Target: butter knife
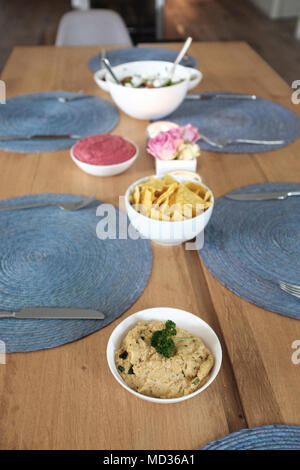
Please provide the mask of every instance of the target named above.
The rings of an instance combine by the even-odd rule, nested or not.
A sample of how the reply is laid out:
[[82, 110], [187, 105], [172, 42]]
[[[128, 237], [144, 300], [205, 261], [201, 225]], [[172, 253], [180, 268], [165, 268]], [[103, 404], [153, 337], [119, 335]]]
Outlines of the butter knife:
[[78, 140], [82, 138], [82, 136], [78, 135], [71, 135], [67, 134], [67, 135], [60, 134], [56, 135], [50, 134], [48, 135], [42, 135], [22, 136], [0, 136], [0, 141], [9, 141], [30, 140], [45, 140], [50, 139], [48, 140], [57, 139], [71, 139]]
[[185, 99], [190, 100], [205, 100], [222, 99], [232, 100], [230, 99], [238, 100], [236, 99], [245, 100], [256, 100], [258, 96], [254, 95], [233, 94], [227, 94], [215, 93], [217, 94], [212, 94], [208, 95], [204, 94], [190, 94], [186, 95]]
[[287, 192], [276, 192], [254, 193], [247, 193], [229, 194], [224, 197], [235, 200], [246, 201], [270, 200], [283, 200], [289, 197], [296, 196], [300, 196], [300, 191], [291, 191]]
[[72, 308], [50, 307], [27, 307], [15, 312], [9, 311], [0, 311], [0, 318], [32, 319], [96, 319], [100, 320], [105, 318], [104, 314], [96, 310], [80, 308]]

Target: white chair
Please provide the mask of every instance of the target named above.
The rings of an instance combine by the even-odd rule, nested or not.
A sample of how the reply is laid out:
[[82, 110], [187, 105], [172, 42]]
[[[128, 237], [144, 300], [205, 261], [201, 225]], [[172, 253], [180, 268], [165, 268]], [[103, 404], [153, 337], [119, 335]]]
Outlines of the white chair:
[[99, 9], [94, 9], [83, 11], [72, 11], [65, 14], [60, 21], [56, 38], [56, 46], [82, 45], [119, 45], [132, 45], [131, 39], [124, 22], [119, 14], [111, 10]]
[[299, 16], [296, 28], [295, 35], [296, 39], [300, 40], [300, 16]]

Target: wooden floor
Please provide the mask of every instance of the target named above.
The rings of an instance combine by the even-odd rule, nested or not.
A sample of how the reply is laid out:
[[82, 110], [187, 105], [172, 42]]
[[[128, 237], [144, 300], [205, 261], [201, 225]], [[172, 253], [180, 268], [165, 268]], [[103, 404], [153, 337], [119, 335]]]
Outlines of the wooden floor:
[[60, 18], [63, 14], [71, 9], [71, 0], [0, 0], [0, 70], [2, 70], [12, 49], [17, 45], [38, 45], [53, 44], [55, 40], [57, 26]]
[[300, 42], [294, 38], [294, 32], [296, 27], [297, 19], [290, 19], [270, 20], [247, 0], [166, 0], [166, 12], [165, 35], [174, 39], [182, 39], [190, 35], [197, 41], [229, 41], [242, 40], [247, 42], [290, 84], [293, 80], [300, 79]]
[[[242, 40], [248, 42], [289, 84], [296, 79], [300, 79], [300, 41], [294, 40], [294, 32], [296, 25], [296, 19], [270, 20], [247, 0], [166, 0], [165, 13], [165, 40], [181, 40], [190, 34], [197, 41], [212, 41], [221, 40], [225, 41]], [[0, 0], [0, 70], [2, 69], [14, 45], [34, 45], [53, 44], [55, 39], [57, 25], [61, 16], [70, 9], [71, 0], [14, 0]], [[126, 0], [110, 0], [109, 5], [122, 13], [128, 23], [137, 22], [141, 18], [141, 23], [145, 23], [140, 9], [135, 22], [133, 15], [132, 1]], [[126, 1], [131, 4], [130, 8], [125, 9]], [[153, 0], [143, 0], [143, 2], [153, 2]], [[107, 6], [98, 1], [99, 6]], [[149, 8], [144, 8], [146, 16]]]

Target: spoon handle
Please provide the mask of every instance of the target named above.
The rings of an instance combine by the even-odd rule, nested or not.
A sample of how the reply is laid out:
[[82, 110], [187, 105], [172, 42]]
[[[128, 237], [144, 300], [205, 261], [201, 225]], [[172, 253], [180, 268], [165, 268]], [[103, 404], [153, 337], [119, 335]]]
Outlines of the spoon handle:
[[188, 37], [185, 42], [183, 46], [175, 60], [173, 66], [171, 70], [171, 78], [173, 77], [176, 67], [180, 61], [181, 61], [191, 44], [192, 40], [192, 38], [190, 37]]
[[114, 73], [110, 65], [110, 63], [108, 59], [106, 58], [102, 58], [102, 62], [113, 78], [114, 80], [117, 84], [121, 85], [120, 81], [118, 79]]

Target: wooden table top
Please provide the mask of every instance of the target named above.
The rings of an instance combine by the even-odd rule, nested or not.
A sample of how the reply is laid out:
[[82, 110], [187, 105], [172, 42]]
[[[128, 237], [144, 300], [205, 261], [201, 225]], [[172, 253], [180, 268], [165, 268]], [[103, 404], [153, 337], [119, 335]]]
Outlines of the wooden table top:
[[[197, 449], [209, 442], [241, 428], [270, 424], [300, 424], [300, 366], [292, 363], [292, 342], [300, 339], [300, 322], [261, 309], [236, 296], [216, 281], [204, 266], [195, 251], [185, 251], [183, 246], [168, 248], [153, 245], [153, 268], [149, 283], [141, 297], [122, 317], [105, 328], [83, 339], [54, 349], [8, 355], [7, 365], [0, 365], [0, 449]], [[159, 405], [146, 402], [130, 394], [118, 384], [109, 371], [105, 355], [108, 338], [115, 326], [128, 315], [143, 309], [157, 306], [177, 307], [197, 314], [211, 325], [222, 341], [223, 363], [218, 377], [208, 389], [194, 398], [174, 405]], [[153, 160], [146, 155], [145, 144], [146, 121], [136, 120], [121, 113], [120, 123], [112, 132], [133, 139], [140, 146], [140, 157], [126, 173], [109, 178], [97, 178], [81, 172], [71, 161], [68, 150], [38, 154], [16, 154], [0, 151], [0, 198], [46, 192], [67, 192], [84, 195], [94, 194], [101, 200], [117, 205], [119, 197], [134, 180], [155, 172]], [[110, 100], [109, 96], [97, 87], [87, 66], [88, 59], [99, 51], [99, 47], [18, 47], [13, 52], [2, 75], [7, 87], [7, 96], [33, 92], [62, 90], [87, 92]], [[246, 43], [193, 43], [190, 51], [197, 59], [204, 78], [197, 91], [231, 91], [256, 94], [283, 104], [300, 115], [300, 108], [291, 103], [291, 89]], [[277, 151], [252, 155], [223, 155], [202, 151], [197, 168], [216, 197], [240, 186], [268, 181], [299, 182], [300, 139], [295, 143]], [[164, 47], [179, 49], [180, 44], [163, 44]]]

